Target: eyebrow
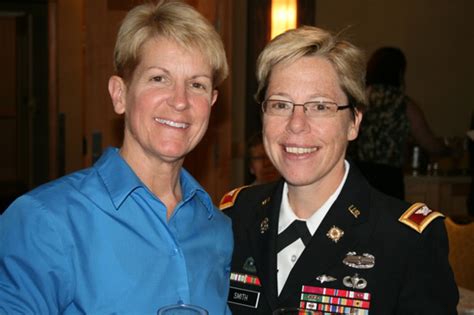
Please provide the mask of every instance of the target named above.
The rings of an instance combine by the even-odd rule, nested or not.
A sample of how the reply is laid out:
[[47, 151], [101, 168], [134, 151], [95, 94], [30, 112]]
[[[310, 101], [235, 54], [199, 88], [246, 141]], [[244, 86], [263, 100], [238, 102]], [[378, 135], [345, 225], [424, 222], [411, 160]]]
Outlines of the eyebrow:
[[[145, 72], [150, 71], [148, 70], [158, 69], [164, 72], [168, 75], [170, 75], [170, 71], [165, 68], [164, 68], [160, 66], [150, 66], [146, 68], [145, 67]], [[212, 80], [212, 76], [205, 74], [197, 74], [195, 75], [194, 75], [190, 78], [193, 79], [199, 78], [201, 77], [209, 79], [211, 82]]]

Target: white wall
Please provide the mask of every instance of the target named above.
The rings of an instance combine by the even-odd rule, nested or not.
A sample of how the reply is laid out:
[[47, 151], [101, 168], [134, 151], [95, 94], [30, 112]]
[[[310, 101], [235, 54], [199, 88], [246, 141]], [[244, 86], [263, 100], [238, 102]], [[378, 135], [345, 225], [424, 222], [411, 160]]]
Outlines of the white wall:
[[472, 18], [474, 11], [474, 1], [469, 0], [316, 0], [316, 25], [337, 32], [345, 29], [346, 38], [365, 50], [368, 57], [378, 47], [387, 45], [400, 47], [405, 53], [408, 61], [407, 74], [407, 92], [422, 108], [434, 132], [440, 136], [452, 136], [463, 135], [469, 126], [471, 114], [474, 110], [474, 29]]

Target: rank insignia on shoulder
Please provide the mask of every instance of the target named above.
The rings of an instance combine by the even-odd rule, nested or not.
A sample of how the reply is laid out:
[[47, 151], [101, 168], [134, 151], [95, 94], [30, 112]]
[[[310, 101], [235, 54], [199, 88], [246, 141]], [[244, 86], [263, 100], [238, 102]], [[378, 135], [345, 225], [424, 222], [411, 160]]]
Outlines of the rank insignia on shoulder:
[[406, 210], [399, 219], [399, 221], [407, 225], [421, 234], [425, 228], [435, 219], [438, 217], [444, 217], [444, 215], [438, 212], [434, 211], [430, 209], [423, 203], [415, 203]]
[[237, 188], [236, 188], [227, 193], [222, 197], [219, 205], [219, 209], [222, 210], [223, 210], [230, 207], [234, 205], [236, 199], [241, 190], [250, 186], [246, 185], [248, 186], [244, 186]]

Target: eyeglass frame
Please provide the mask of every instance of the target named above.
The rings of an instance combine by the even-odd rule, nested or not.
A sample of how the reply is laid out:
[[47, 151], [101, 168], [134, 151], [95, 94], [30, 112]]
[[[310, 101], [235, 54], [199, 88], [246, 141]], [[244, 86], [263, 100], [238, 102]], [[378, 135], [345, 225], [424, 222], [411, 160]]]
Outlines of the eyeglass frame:
[[[308, 110], [306, 106], [308, 105], [306, 104], [328, 104], [337, 106], [335, 111], [331, 111], [332, 114], [328, 116], [320, 116], [323, 117], [333, 117], [339, 110], [350, 109], [355, 107], [349, 103], [350, 104], [344, 105], [340, 105], [334, 102], [328, 101], [311, 101], [303, 103], [295, 103], [291, 101], [275, 99], [266, 99], [260, 103], [262, 112], [269, 115], [269, 116], [286, 117], [291, 117], [295, 110], [296, 105], [297, 106], [302, 106], [305, 114], [305, 116]], [[269, 114], [266, 111], [266, 103], [269, 101], [278, 101], [286, 103], [292, 104], [292, 107], [291, 114], [287, 115]], [[319, 117], [317, 116], [312, 116], [308, 115], [307, 117]]]

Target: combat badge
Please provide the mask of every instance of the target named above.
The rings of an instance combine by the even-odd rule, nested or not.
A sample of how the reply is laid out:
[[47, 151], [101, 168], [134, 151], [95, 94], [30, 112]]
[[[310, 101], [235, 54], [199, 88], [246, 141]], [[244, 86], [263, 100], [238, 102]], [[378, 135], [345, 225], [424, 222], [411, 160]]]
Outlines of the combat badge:
[[374, 267], [375, 263], [375, 258], [373, 255], [366, 253], [362, 253], [364, 254], [358, 256], [356, 252], [349, 252], [343, 260], [343, 263], [348, 266], [353, 268], [360, 269], [369, 269]]
[[335, 226], [334, 226], [327, 232], [326, 236], [331, 239], [334, 243], [337, 243], [342, 237], [344, 235], [344, 231], [341, 229]]

